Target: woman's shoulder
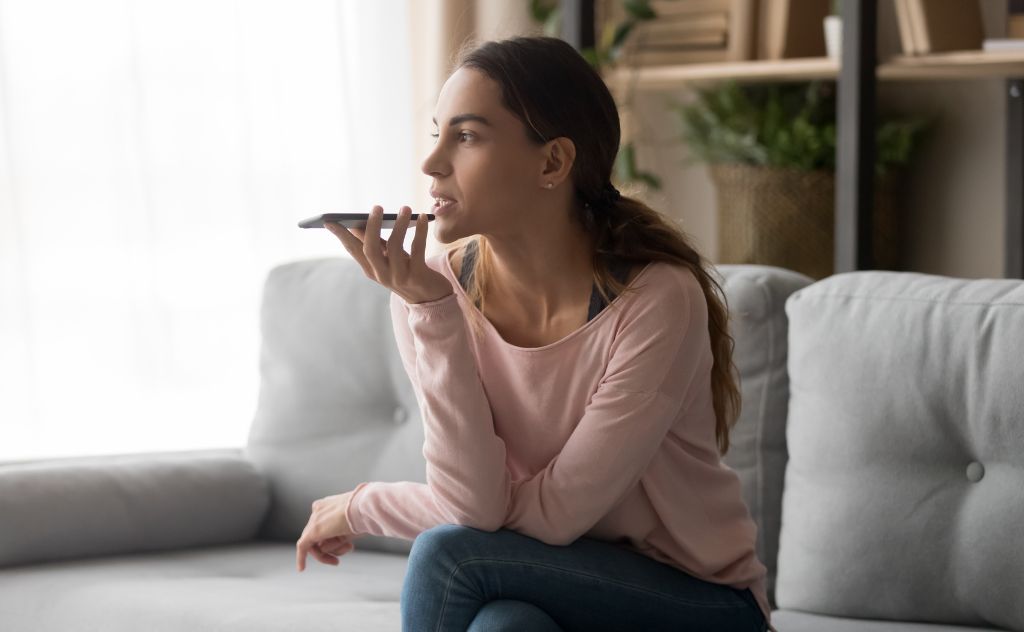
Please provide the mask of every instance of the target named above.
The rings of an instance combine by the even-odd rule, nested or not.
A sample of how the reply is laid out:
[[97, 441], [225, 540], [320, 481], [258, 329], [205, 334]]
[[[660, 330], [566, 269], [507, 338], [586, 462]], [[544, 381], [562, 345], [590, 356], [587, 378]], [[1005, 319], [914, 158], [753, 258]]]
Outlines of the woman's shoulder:
[[648, 295], [654, 298], [667, 298], [671, 296], [696, 292], [703, 293], [701, 285], [694, 272], [686, 265], [674, 262], [659, 260], [655, 260], [641, 267], [641, 274], [637, 285], [644, 285]]
[[624, 301], [624, 322], [637, 324], [644, 323], [648, 326], [664, 326], [669, 323], [676, 323], [687, 314], [692, 315], [707, 312], [707, 302], [703, 289], [695, 274], [688, 266], [678, 263], [658, 260], [647, 264], [631, 286], [636, 290], [630, 300]]

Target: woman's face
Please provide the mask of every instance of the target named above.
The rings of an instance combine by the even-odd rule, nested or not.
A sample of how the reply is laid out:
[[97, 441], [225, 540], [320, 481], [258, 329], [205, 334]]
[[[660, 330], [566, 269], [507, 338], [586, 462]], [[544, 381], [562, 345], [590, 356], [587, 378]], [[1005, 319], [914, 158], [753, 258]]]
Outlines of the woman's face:
[[433, 178], [432, 189], [457, 203], [438, 214], [433, 222], [437, 239], [444, 244], [475, 234], [499, 235], [521, 231], [532, 224], [530, 214], [539, 212], [537, 203], [541, 195], [546, 146], [536, 145], [528, 139], [522, 122], [501, 105], [500, 86], [481, 72], [470, 68], [460, 68], [449, 77], [438, 96], [435, 122], [437, 137], [434, 147], [422, 164], [422, 171]]

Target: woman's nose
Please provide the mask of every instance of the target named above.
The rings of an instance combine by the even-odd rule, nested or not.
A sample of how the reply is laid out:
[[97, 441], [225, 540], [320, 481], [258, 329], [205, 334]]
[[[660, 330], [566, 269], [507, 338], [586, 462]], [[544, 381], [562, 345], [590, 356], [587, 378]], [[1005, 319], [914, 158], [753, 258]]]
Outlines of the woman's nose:
[[441, 169], [446, 165], [446, 160], [443, 155], [442, 146], [440, 142], [435, 141], [435, 145], [430, 150], [421, 165], [422, 172], [427, 175], [434, 176], [438, 175], [445, 169]]
[[421, 165], [421, 169], [424, 174], [434, 177], [440, 176], [441, 172], [439, 168], [441, 162], [435, 155], [436, 151], [431, 151]]

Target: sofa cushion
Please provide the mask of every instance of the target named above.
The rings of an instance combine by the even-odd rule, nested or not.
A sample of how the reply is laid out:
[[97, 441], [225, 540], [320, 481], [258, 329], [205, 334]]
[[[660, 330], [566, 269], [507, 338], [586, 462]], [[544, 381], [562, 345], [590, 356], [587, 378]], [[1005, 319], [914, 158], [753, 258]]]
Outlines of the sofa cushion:
[[788, 299], [790, 404], [787, 434], [789, 460], [786, 472], [776, 597], [779, 608], [840, 616], [1024, 629], [1024, 550], [1018, 537], [1024, 516], [1024, 280], [968, 280], [905, 272], [866, 271], [834, 275], [797, 292]]
[[338, 566], [325, 565], [310, 559], [304, 572], [295, 569], [295, 547], [290, 543], [252, 541], [235, 545], [44, 564], [0, 570], [0, 630], [7, 632], [125, 631], [168, 632], [274, 632], [285, 630], [348, 632], [391, 632], [401, 629], [399, 599], [408, 557], [358, 549], [341, 557]]
[[253, 538], [270, 503], [264, 478], [236, 449], [176, 453], [82, 457], [0, 465], [0, 567], [59, 559], [239, 542]]
[[[367, 278], [355, 260], [340, 257], [301, 260], [278, 265], [270, 271], [264, 285], [260, 318], [261, 335], [259, 400], [244, 453], [268, 479], [273, 500], [259, 537], [296, 542], [308, 522], [313, 500], [350, 491], [363, 481], [425, 481], [426, 462], [421, 452], [424, 438], [419, 409], [411, 383], [404, 369], [391, 326], [390, 290]], [[408, 553], [412, 541], [366, 535], [359, 537], [360, 548]]]
[[787, 353], [787, 319], [784, 308], [786, 300], [793, 292], [812, 283], [814, 279], [796, 272], [767, 265], [721, 264], [716, 266], [730, 311], [730, 329], [735, 343], [733, 357], [740, 379], [742, 398], [741, 415], [730, 432], [730, 448], [722, 460], [740, 476], [745, 501], [758, 527], [756, 553], [768, 570], [766, 585], [769, 602], [774, 605], [774, 590], [784, 476], [787, 457], [785, 434], [788, 400]]
[[777, 629], [787, 632], [1003, 632], [998, 628], [920, 623], [899, 622], [880, 620], [859, 619], [836, 617], [785, 610], [772, 612], [772, 623]]

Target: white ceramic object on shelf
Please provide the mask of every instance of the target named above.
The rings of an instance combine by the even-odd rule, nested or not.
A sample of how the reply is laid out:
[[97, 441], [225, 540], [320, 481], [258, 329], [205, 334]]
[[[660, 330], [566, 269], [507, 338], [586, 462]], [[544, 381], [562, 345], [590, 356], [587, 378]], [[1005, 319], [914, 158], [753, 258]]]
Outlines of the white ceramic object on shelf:
[[841, 43], [842, 33], [842, 26], [841, 17], [837, 15], [829, 15], [824, 18], [824, 31], [827, 55], [833, 59], [840, 59], [842, 47]]

